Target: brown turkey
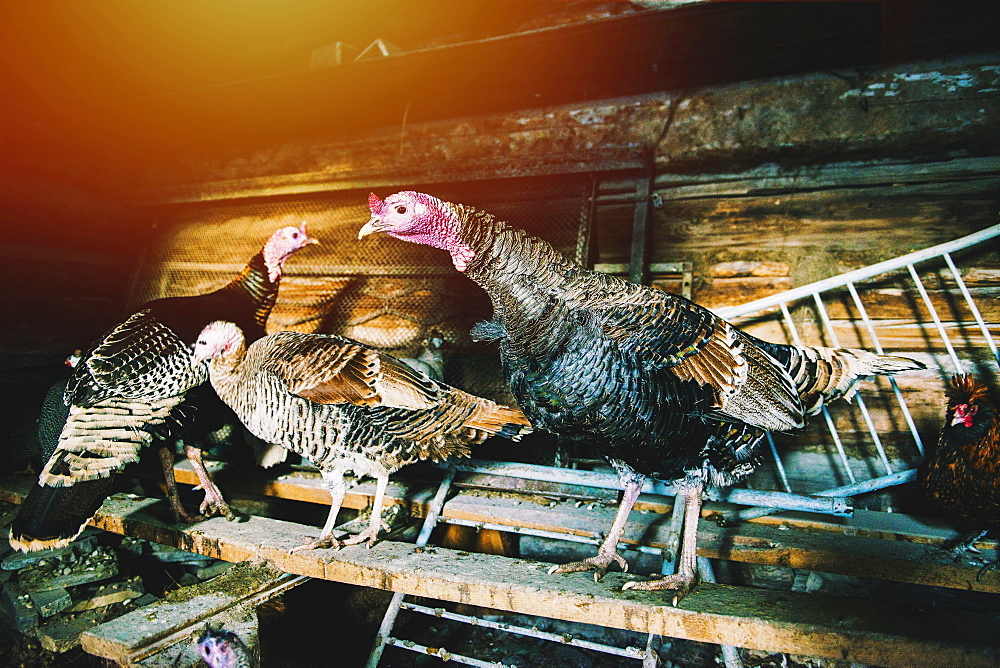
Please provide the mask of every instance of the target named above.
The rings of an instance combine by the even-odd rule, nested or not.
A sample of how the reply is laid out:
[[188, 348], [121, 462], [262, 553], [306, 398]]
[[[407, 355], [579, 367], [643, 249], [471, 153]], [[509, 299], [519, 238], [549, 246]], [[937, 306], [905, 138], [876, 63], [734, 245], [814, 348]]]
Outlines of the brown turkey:
[[[228, 321], [210, 324], [197, 339], [194, 361], [209, 360], [209, 377], [214, 388], [253, 434], [269, 443], [279, 444], [316, 464], [331, 494], [331, 507], [320, 537], [294, 550], [341, 546], [361, 543], [374, 544], [382, 527], [381, 512], [389, 475], [408, 464], [427, 459], [436, 460], [469, 455], [469, 447], [497, 434], [516, 440], [530, 431], [530, 424], [522, 412], [467, 393], [434, 380], [393, 357], [341, 336], [279, 331], [247, 346], [240, 328]], [[360, 533], [340, 542], [332, 536], [346, 490], [344, 475], [348, 471], [377, 479], [369, 526]]]
[[[62, 546], [76, 538], [112, 489], [112, 474], [138, 459], [144, 447], [156, 440], [170, 441], [182, 436], [225, 408], [208, 385], [205, 367], [191, 365], [191, 346], [205, 325], [223, 316], [241, 324], [253, 339], [265, 335], [264, 326], [275, 303], [284, 263], [295, 251], [318, 241], [308, 236], [305, 224], [278, 229], [238, 275], [220, 289], [203, 295], [165, 298], [148, 302], [97, 340], [84, 355], [66, 384], [62, 402], [50, 402], [39, 421], [49, 436], [42, 436], [44, 464], [36, 485], [30, 491], [10, 529], [11, 545], [25, 551]], [[185, 453], [192, 462], [205, 495], [200, 511], [234, 517], [201, 461], [201, 450], [186, 444]], [[173, 478], [173, 451], [162, 445], [160, 453], [173, 511], [179, 520], [194, 521], [180, 503]]]
[[969, 375], [959, 375], [952, 378], [947, 389], [948, 401], [945, 422], [933, 451], [925, 459], [918, 471], [918, 484], [931, 504], [962, 524], [967, 533], [950, 547], [955, 559], [974, 549], [972, 545], [992, 529], [1000, 528], [1000, 421], [988, 387]]
[[625, 523], [646, 476], [681, 483], [686, 492], [686, 516], [677, 574], [656, 581], [627, 583], [629, 589], [675, 589], [674, 604], [697, 583], [695, 540], [704, 483], [728, 484], [754, 470], [756, 446], [766, 430], [785, 431], [803, 426], [805, 417], [833, 398], [852, 396], [860, 377], [923, 368], [921, 363], [902, 357], [882, 356], [860, 350], [796, 347], [765, 342], [742, 332], [706, 309], [684, 298], [587, 269], [570, 261], [545, 242], [514, 229], [485, 212], [407, 190], [381, 200], [373, 194], [368, 198], [372, 216], [358, 237], [380, 231], [403, 240], [433, 246], [450, 252], [455, 268], [481, 286], [493, 301], [494, 318], [473, 328], [474, 338], [497, 341], [514, 397], [534, 426], [590, 448], [617, 469], [625, 489], [615, 520], [596, 557], [552, 568], [553, 573], [595, 569], [598, 580], [614, 562], [625, 570], [628, 564], [616, 551]]

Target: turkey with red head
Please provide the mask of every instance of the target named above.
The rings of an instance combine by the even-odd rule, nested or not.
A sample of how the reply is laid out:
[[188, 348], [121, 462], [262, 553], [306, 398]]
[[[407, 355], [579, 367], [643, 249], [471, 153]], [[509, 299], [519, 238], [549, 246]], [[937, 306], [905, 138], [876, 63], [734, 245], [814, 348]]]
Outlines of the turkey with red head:
[[497, 341], [512, 393], [534, 426], [592, 449], [618, 471], [625, 489], [618, 513], [596, 557], [552, 568], [555, 573], [594, 569], [599, 579], [613, 563], [628, 567], [616, 550], [629, 513], [647, 476], [680, 483], [686, 491], [686, 517], [677, 574], [659, 580], [627, 583], [627, 588], [675, 590], [675, 603], [697, 583], [695, 540], [704, 483], [728, 484], [754, 470], [757, 444], [766, 430], [785, 431], [802, 427], [806, 416], [834, 398], [853, 396], [859, 378], [923, 368], [923, 364], [904, 357], [878, 355], [862, 350], [791, 346], [762, 341], [738, 330], [708, 310], [684, 298], [581, 267], [558, 252], [549, 244], [513, 228], [486, 212], [407, 190], [382, 199], [370, 195], [371, 218], [359, 231], [359, 238], [380, 231], [406, 241], [428, 245], [448, 251], [456, 268], [487, 291], [495, 311], [492, 319], [473, 328], [475, 338]]
[[[10, 543], [23, 551], [62, 546], [74, 540], [111, 492], [112, 474], [138, 459], [145, 446], [157, 440], [173, 442], [218, 410], [225, 409], [208, 384], [205, 366], [191, 366], [191, 348], [201, 330], [219, 317], [237, 321], [253, 339], [264, 335], [266, 321], [275, 303], [284, 263], [295, 251], [318, 241], [308, 236], [305, 224], [278, 229], [238, 275], [220, 289], [201, 295], [164, 298], [148, 302], [102, 336], [85, 353], [65, 386], [62, 407], [48, 408], [65, 412], [54, 416], [61, 424], [43, 444], [45, 463], [10, 529]], [[201, 512], [234, 517], [201, 461], [201, 450], [187, 444], [184, 452], [191, 460], [205, 494]], [[173, 510], [178, 519], [194, 521], [179, 502], [173, 478], [173, 453], [164, 445], [159, 450]], [[43, 416], [41, 422], [52, 423], [52, 416]]]

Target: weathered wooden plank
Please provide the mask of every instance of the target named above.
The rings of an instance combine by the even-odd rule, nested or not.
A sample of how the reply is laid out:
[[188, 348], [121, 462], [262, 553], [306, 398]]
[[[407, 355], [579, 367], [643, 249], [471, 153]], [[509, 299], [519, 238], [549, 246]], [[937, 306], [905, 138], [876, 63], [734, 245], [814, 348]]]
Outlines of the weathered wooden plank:
[[[732, 515], [733, 506], [708, 502], [699, 530], [699, 555], [748, 563], [782, 566], [968, 590], [1000, 593], [1000, 577], [977, 578], [979, 567], [954, 563], [947, 554], [927, 543], [939, 544], [959, 536], [955, 530], [944, 531], [923, 524], [894, 535], [866, 526], [869, 518], [819, 519], [762, 518], [733, 527], [720, 527], [709, 519], [722, 514]], [[488, 485], [488, 489], [463, 491], [445, 503], [442, 518], [570, 534], [596, 539], [612, 521], [616, 505], [615, 491], [581, 487], [530, 485], [518, 488], [498, 476], [459, 476], [461, 488], [469, 484]], [[622, 542], [633, 544], [644, 544], [663, 549], [668, 541], [666, 524], [673, 500], [653, 495], [642, 495], [629, 520]], [[221, 477], [224, 488], [277, 496], [327, 505], [330, 500], [317, 477], [285, 476], [281, 479], [250, 481], [243, 475], [238, 486]], [[386, 503], [404, 505], [412, 516], [423, 517], [435, 487], [396, 482], [388, 490]], [[355, 510], [370, 507], [375, 485], [362, 482], [350, 488], [344, 506]], [[174, 468], [179, 482], [197, 485], [197, 479], [185, 461]]]
[[886, 666], [988, 666], [1000, 661], [1000, 651], [989, 614], [962, 611], [960, 619], [941, 607], [918, 611], [913, 605], [721, 585], [704, 584], [674, 608], [660, 594], [619, 590], [620, 584], [634, 576], [611, 574], [597, 584], [588, 572], [553, 577], [546, 573], [547, 564], [493, 555], [473, 554], [438, 548], [414, 549], [412, 545], [385, 541], [370, 549], [360, 547], [289, 554], [288, 549], [298, 545], [304, 526], [255, 516], [241, 523], [215, 518], [187, 528], [165, 525], [149, 517], [144, 510], [157, 501], [117, 496], [108, 500], [94, 521], [102, 529], [168, 544], [229, 561], [265, 560], [286, 572], [507, 611], [736, 646], [825, 657]]
[[285, 573], [264, 562], [237, 564], [218, 577], [180, 590], [175, 594], [88, 630], [79, 637], [83, 649], [90, 654], [112, 660], [121, 665], [133, 665], [165, 648], [203, 630], [205, 621], [211, 621], [225, 611], [244, 605], [254, 606], [282, 593], [303, 582], [306, 578]]
[[698, 89], [678, 104], [668, 134], [660, 136], [676, 96], [663, 93], [408, 125], [402, 147], [399, 126], [355, 133], [351, 138], [319, 138], [260, 147], [210, 159], [191, 157], [146, 169], [150, 201], [191, 201], [325, 191], [337, 189], [573, 172], [605, 171], [626, 166], [642, 168], [644, 147], [655, 146], [658, 171], [680, 173], [690, 164], [759, 165], [763, 155], [776, 162], [793, 157], [796, 164], [850, 160], [874, 148], [879, 154], [945, 154], [953, 147], [997, 145], [997, 121], [995, 56], [984, 55], [946, 61], [910, 64], [871, 71], [853, 81], [825, 73]]

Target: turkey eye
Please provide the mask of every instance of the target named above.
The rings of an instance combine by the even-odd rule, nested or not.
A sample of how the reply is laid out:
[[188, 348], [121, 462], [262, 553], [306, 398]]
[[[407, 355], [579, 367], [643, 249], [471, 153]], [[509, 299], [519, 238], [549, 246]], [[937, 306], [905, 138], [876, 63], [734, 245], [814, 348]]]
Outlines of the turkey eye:
[[395, 208], [396, 213], [401, 215], [406, 213], [407, 211], [406, 207], [401, 205]]

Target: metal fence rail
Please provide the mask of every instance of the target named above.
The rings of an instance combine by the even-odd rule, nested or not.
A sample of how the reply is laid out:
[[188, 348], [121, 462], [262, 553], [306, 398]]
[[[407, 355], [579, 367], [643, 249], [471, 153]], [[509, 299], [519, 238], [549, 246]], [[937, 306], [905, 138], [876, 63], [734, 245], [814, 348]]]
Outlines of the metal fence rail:
[[[950, 254], [993, 240], [1000, 235], [1000, 224], [958, 239], [738, 306], [716, 309], [716, 313], [729, 321], [770, 314], [776, 308], [780, 311], [781, 321], [793, 344], [803, 345], [789, 305], [811, 303], [819, 317], [822, 335], [832, 347], [841, 345], [824, 301], [824, 295], [846, 289], [874, 351], [881, 354], [885, 351], [857, 287], [858, 282], [889, 276], [902, 276], [908, 279], [930, 319], [954, 372], [959, 373], [964, 370], [963, 362], [945, 324], [917, 271], [917, 266], [945, 266], [960, 292], [995, 361], [1000, 365], [1000, 356], [991, 332]], [[840, 432], [826, 407], [822, 408], [822, 416], [833, 443], [843, 474], [852, 485], [814, 493], [821, 496], [828, 494], [846, 495], [877, 490], [911, 480], [914, 471], [894, 471], [863, 396], [857, 395], [853, 398], [878, 457], [869, 463], [870, 470], [883, 470], [885, 474], [859, 484], [846, 452]], [[924, 444], [902, 392], [894, 379], [888, 378], [899, 414], [906, 425], [918, 456], [924, 454]], [[768, 440], [776, 474], [781, 488], [791, 494], [793, 488], [787, 475], [787, 467], [769, 433]], [[774, 511], [757, 508], [741, 512], [742, 517], [755, 517]]]

